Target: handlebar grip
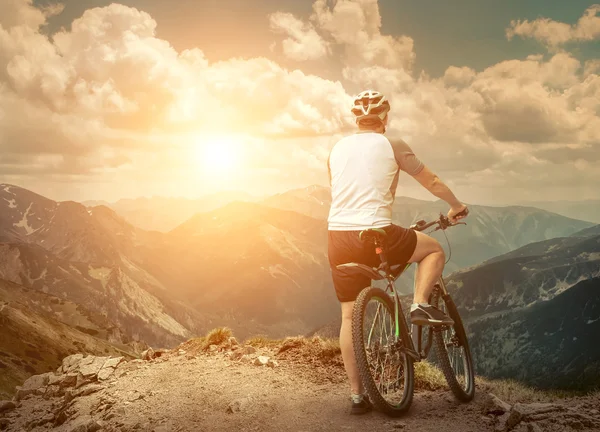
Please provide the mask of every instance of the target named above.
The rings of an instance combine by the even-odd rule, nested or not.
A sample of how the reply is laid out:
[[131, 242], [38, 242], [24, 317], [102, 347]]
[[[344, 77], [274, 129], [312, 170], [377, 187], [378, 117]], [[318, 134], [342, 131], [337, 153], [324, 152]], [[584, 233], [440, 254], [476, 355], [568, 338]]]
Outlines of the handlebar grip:
[[464, 210], [458, 213], [453, 217], [457, 218], [455, 217], [461, 217], [465, 216], [466, 217], [469, 213], [469, 212], [468, 208], [465, 208]]

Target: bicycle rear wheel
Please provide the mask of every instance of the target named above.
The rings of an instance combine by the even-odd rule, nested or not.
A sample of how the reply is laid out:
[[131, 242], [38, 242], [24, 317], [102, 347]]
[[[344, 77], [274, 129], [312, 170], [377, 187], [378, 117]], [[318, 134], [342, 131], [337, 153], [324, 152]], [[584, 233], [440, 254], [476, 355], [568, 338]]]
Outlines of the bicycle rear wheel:
[[442, 295], [439, 286], [436, 286], [431, 298], [431, 304], [450, 316], [455, 324], [451, 327], [446, 327], [442, 330], [434, 329], [434, 339], [436, 350], [436, 356], [440, 367], [453, 393], [459, 400], [467, 402], [473, 399], [475, 393], [474, 370], [473, 362], [465, 330], [461, 318], [455, 305], [452, 299], [449, 295]]
[[373, 404], [381, 411], [391, 416], [398, 416], [408, 410], [413, 399], [414, 379], [413, 360], [402, 349], [404, 345], [402, 341], [408, 341], [408, 334], [402, 313], [399, 318], [400, 337], [397, 341], [395, 333], [394, 305], [389, 295], [379, 288], [370, 287], [361, 292], [354, 305], [352, 324], [354, 350], [359, 372], [366, 390]]

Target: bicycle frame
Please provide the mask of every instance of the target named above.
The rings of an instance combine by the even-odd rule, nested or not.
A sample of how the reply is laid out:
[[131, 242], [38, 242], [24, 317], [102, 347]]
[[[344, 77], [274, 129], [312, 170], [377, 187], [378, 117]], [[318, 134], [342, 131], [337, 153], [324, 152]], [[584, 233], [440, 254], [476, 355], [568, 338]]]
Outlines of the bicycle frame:
[[[409, 331], [409, 341], [403, 341], [405, 352], [416, 361], [420, 361], [428, 357], [432, 343], [432, 337], [431, 332], [434, 330], [430, 327], [430, 334], [426, 346], [422, 347], [422, 332], [423, 326], [411, 324], [408, 323], [404, 315], [404, 311], [401, 304], [398, 293], [395, 288], [395, 281], [411, 266], [410, 262], [395, 278], [388, 273], [386, 277], [387, 282], [386, 291], [391, 293], [394, 304], [394, 308], [395, 314], [394, 318], [395, 322], [395, 342], [400, 341], [400, 314]], [[449, 295], [447, 289], [442, 277], [440, 277], [437, 283], [441, 291], [440, 295], [443, 296]], [[373, 329], [372, 328], [368, 338], [370, 338]], [[416, 334], [417, 342], [413, 340]], [[378, 308], [377, 314], [380, 312]]]

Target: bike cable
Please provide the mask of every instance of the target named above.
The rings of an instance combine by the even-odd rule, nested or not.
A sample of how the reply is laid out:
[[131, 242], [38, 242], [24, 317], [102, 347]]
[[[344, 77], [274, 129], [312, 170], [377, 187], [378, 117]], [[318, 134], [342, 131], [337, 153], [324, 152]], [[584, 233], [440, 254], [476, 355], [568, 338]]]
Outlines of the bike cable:
[[[449, 248], [448, 257], [445, 263], [445, 266], [450, 261], [452, 252], [451, 245], [445, 231], [445, 229], [442, 229], [442, 231], [445, 237]], [[438, 230], [433, 230], [427, 233], [425, 233], [429, 235]]]

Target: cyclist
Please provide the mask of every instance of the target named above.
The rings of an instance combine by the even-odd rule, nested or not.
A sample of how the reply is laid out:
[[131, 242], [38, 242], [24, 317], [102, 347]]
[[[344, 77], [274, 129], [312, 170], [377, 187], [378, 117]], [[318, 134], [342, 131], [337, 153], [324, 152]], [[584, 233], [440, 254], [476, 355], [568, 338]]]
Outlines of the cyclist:
[[450, 204], [448, 216], [452, 222], [468, 215], [468, 209], [436, 175], [421, 162], [406, 143], [401, 140], [390, 142], [384, 135], [388, 122], [389, 102], [382, 93], [372, 90], [365, 90], [355, 97], [352, 109], [358, 129], [357, 133], [343, 138], [333, 146], [327, 162], [332, 196], [332, 201], [328, 219], [328, 254], [336, 296], [341, 303], [342, 319], [340, 334], [341, 353], [351, 388], [351, 414], [362, 414], [371, 410], [372, 406], [364, 392], [355, 359], [352, 341], [352, 313], [354, 302], [361, 290], [372, 284], [368, 276], [343, 274], [335, 267], [342, 263], [357, 262], [376, 267], [381, 263], [372, 244], [362, 243], [358, 236], [360, 231], [371, 228], [383, 228], [387, 234], [387, 257], [390, 265], [418, 262], [416, 274], [415, 291], [410, 314], [412, 323], [422, 325], [453, 325], [452, 319], [438, 309], [428, 304], [428, 299], [436, 280], [441, 276], [445, 261], [445, 254], [439, 242], [423, 233], [392, 224], [392, 205], [394, 201], [400, 170], [404, 171], [413, 177], [434, 195]]

